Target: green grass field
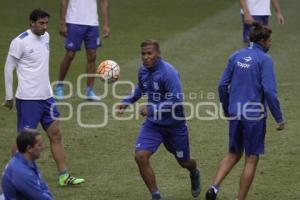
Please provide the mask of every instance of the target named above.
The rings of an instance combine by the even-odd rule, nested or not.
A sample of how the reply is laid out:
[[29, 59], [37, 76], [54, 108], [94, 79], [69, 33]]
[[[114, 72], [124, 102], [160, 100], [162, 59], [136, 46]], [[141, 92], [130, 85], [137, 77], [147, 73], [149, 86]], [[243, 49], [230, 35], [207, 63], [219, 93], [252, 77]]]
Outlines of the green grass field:
[[[111, 20], [111, 37], [103, 42], [103, 48], [98, 53], [97, 63], [107, 58], [117, 61], [121, 67], [121, 79], [136, 82], [137, 67], [140, 62], [139, 42], [149, 38], [159, 39], [161, 45], [162, 55], [180, 71], [184, 92], [197, 94], [195, 100], [187, 97], [185, 100], [195, 105], [200, 102], [219, 102], [216, 91], [218, 80], [231, 53], [242, 46], [241, 35], [241, 22], [238, 2], [233, 0], [222, 1], [200, 0], [132, 0], [128, 1], [110, 0]], [[38, 161], [41, 171], [56, 199], [73, 200], [109, 200], [113, 199], [124, 200], [140, 200], [149, 199], [149, 194], [139, 174], [133, 156], [135, 138], [143, 119], [127, 121], [118, 121], [113, 118], [111, 106], [119, 100], [110, 93], [102, 102], [108, 105], [108, 124], [102, 128], [83, 128], [77, 123], [78, 106], [85, 101], [75, 95], [66, 101], [74, 108], [72, 119], [61, 122], [69, 170], [75, 176], [83, 176], [88, 182], [77, 187], [60, 188], [57, 183], [57, 171], [49, 149], [49, 143], [45, 135], [45, 149]], [[273, 31], [273, 44], [270, 53], [275, 62], [278, 82], [278, 90], [282, 108], [287, 125], [283, 132], [276, 132], [273, 117], [268, 118], [268, 132], [266, 140], [266, 154], [261, 157], [256, 177], [248, 196], [248, 200], [300, 200], [300, 194], [300, 138], [299, 134], [300, 100], [300, 70], [299, 66], [300, 44], [299, 40], [300, 30], [300, 1], [296, 0], [281, 1], [282, 11], [286, 19], [286, 24], [282, 27], [277, 26], [274, 15], [270, 20]], [[44, 8], [52, 14], [49, 26], [51, 41], [50, 77], [53, 82], [57, 79], [58, 65], [64, 54], [63, 38], [58, 35], [59, 1], [43, 0], [31, 0], [23, 1], [11, 0], [1, 2], [0, 15], [0, 64], [3, 70], [10, 41], [28, 27], [28, 15], [33, 8], [40, 7]], [[204, 199], [204, 193], [211, 182], [218, 163], [227, 152], [227, 122], [220, 119], [206, 121], [195, 118], [189, 119], [191, 153], [201, 166], [203, 191], [199, 199]], [[188, 173], [179, 167], [173, 157], [163, 147], [153, 156], [152, 161], [161, 193], [166, 200], [186, 200], [191, 199]], [[15, 139], [16, 110], [9, 111], [0, 107], [0, 169], [2, 170], [10, 157], [10, 147]], [[218, 197], [222, 200], [234, 200], [237, 192], [240, 172], [243, 166], [241, 161], [224, 182]], [[83, 50], [76, 57], [66, 79], [76, 85], [77, 77], [85, 71], [85, 54]], [[89, 106], [84, 109], [81, 116], [83, 123], [89, 124], [100, 123], [104, 116], [102, 108]], [[0, 93], [4, 100], [4, 80], [2, 75], [0, 85]], [[129, 88], [120, 86], [117, 90], [119, 94], [126, 94]], [[95, 85], [96, 90], [101, 93], [102, 82], [96, 80]], [[60, 107], [61, 116], [67, 116], [69, 111], [64, 107]], [[205, 116], [205, 108], [197, 114]]]

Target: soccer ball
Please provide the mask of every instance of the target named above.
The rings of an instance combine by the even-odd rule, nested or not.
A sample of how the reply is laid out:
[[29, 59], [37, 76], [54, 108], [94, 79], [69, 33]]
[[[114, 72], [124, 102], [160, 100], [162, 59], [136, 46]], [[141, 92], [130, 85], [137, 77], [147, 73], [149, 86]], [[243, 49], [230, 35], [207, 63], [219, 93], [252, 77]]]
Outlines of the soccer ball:
[[109, 83], [113, 83], [113, 82], [117, 81], [120, 75], [120, 68], [118, 64], [115, 61], [111, 60], [106, 60], [102, 62], [101, 62], [97, 69], [97, 74], [99, 74], [102, 81], [105, 81]]

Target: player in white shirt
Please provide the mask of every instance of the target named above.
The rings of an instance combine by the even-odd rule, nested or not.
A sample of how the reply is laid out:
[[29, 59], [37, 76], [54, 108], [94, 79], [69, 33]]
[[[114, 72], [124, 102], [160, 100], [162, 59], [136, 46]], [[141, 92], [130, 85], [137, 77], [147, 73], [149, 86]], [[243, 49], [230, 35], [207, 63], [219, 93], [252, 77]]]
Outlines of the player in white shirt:
[[[60, 68], [59, 72], [58, 81], [54, 91], [55, 93], [55, 97], [59, 100], [64, 99], [64, 80], [70, 66], [74, 58], [77, 51], [80, 51], [82, 42], [84, 41], [86, 50], [87, 64], [87, 74], [94, 74], [96, 66], [96, 53], [97, 48], [101, 46], [101, 42], [99, 34], [99, 26], [97, 0], [61, 0], [60, 34], [65, 37], [65, 45], [66, 53], [63, 59], [60, 64]], [[102, 29], [103, 37], [105, 38], [109, 37], [110, 32], [109, 25], [108, 0], [98, 0], [100, 6], [102, 19], [103, 23], [103, 31]], [[98, 101], [101, 99], [93, 92], [94, 77], [88, 75], [87, 80], [87, 85], [85, 93], [87, 99], [90, 100]]]
[[280, 6], [278, 0], [239, 0], [241, 7], [241, 11], [243, 22], [243, 40], [245, 45], [248, 45], [249, 41], [249, 38], [250, 28], [253, 22], [256, 21], [263, 23], [263, 25], [268, 25], [269, 21], [269, 17], [271, 14], [271, 2], [275, 10], [277, 21], [279, 25], [283, 25], [284, 23], [284, 18], [281, 12]]
[[[16, 69], [18, 80], [18, 85], [16, 95], [17, 121], [17, 131], [20, 132], [27, 128], [36, 129], [39, 122], [47, 133], [50, 140], [50, 147], [59, 172], [59, 183], [61, 186], [79, 184], [85, 181], [80, 178], [75, 178], [67, 172], [64, 149], [58, 121], [59, 113], [55, 105], [55, 101], [52, 95], [52, 91], [49, 78], [49, 35], [47, 32], [48, 22], [50, 15], [45, 11], [41, 9], [34, 9], [30, 15], [30, 28], [12, 40], [7, 57], [4, 72], [6, 97], [3, 105], [11, 110], [13, 106], [13, 71]], [[16, 151], [16, 146], [14, 146], [13, 153]]]

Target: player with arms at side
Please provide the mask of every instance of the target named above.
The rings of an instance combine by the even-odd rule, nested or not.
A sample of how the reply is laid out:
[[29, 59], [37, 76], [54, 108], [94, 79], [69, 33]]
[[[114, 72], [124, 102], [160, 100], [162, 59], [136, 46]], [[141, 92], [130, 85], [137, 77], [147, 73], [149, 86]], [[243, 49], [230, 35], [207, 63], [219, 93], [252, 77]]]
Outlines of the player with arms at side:
[[[61, 0], [60, 32], [61, 35], [65, 37], [65, 46], [66, 52], [64, 57], [60, 64], [58, 79], [58, 83], [55, 88], [55, 96], [58, 100], [62, 100], [64, 97], [64, 87], [63, 82], [71, 64], [75, 56], [77, 51], [80, 51], [81, 45], [84, 40], [86, 51], [87, 65], [86, 69], [87, 69], [86, 73], [92, 75], [95, 73], [96, 63], [95, 65], [97, 50], [97, 48], [101, 46], [101, 42], [99, 34], [99, 28], [98, 11], [97, 0]], [[103, 37], [105, 38], [109, 37], [110, 33], [109, 24], [109, 19], [108, 0], [98, 0], [101, 11], [100, 12], [102, 17], [103, 25]], [[93, 92], [94, 76], [87, 76], [87, 86], [85, 92], [86, 98], [89, 100], [98, 101], [101, 99]]]
[[154, 200], [160, 200], [161, 196], [155, 179], [155, 175], [150, 163], [150, 158], [157, 150], [162, 142], [167, 150], [174, 155], [180, 165], [190, 171], [191, 186], [192, 196], [197, 197], [200, 193], [200, 175], [196, 161], [190, 158], [189, 141], [188, 130], [186, 124], [182, 102], [182, 95], [181, 84], [179, 79], [179, 75], [175, 68], [160, 57], [160, 50], [158, 42], [151, 40], [147, 40], [141, 43], [141, 54], [143, 63], [139, 69], [138, 78], [138, 83], [135, 89], [131, 95], [123, 100], [121, 105], [117, 106], [121, 115], [129, 104], [133, 104], [145, 94], [148, 96], [148, 103], [146, 107], [141, 107], [140, 112], [142, 116], [146, 116], [146, 119], [141, 128], [136, 141], [135, 152], [135, 159], [139, 168], [140, 173]]
[[246, 47], [249, 43], [249, 35], [251, 26], [254, 21], [259, 22], [260, 22], [265, 25], [269, 25], [269, 17], [271, 14], [271, 2], [275, 9], [277, 21], [279, 25], [283, 25], [284, 24], [284, 20], [278, 0], [239, 0], [241, 8], [241, 11], [243, 23], [243, 38], [244, 44]]
[[[50, 38], [47, 31], [49, 18], [50, 16], [47, 12], [41, 9], [36, 9], [31, 12], [29, 19], [30, 21], [30, 28], [12, 40], [6, 61], [4, 74], [6, 95], [4, 105], [4, 106], [12, 110], [13, 104], [13, 71], [16, 69], [18, 80], [18, 87], [16, 93], [17, 123], [17, 131], [19, 132], [27, 128], [36, 129], [39, 122], [47, 133], [50, 141], [51, 150], [59, 172], [59, 183], [61, 186], [77, 184], [84, 182], [84, 179], [72, 177], [67, 171], [64, 150], [58, 118], [59, 114], [52, 95], [52, 90], [49, 78], [49, 44]], [[17, 149], [14, 147], [13, 152]]]
[[221, 78], [219, 85], [219, 92], [220, 100], [222, 104], [225, 116], [229, 118], [229, 151], [220, 163], [212, 184], [206, 194], [206, 200], [215, 200], [220, 186], [222, 182], [232, 169], [239, 161], [245, 151], [245, 162], [243, 171], [240, 177], [240, 182], [239, 191], [237, 197], [238, 200], [245, 200], [248, 192], [253, 181], [260, 155], [264, 153], [264, 145], [266, 129], [267, 106], [269, 108], [277, 124], [277, 130], [284, 130], [284, 123], [277, 95], [276, 82], [274, 68], [272, 59], [267, 53], [271, 45], [271, 36], [272, 30], [260, 23], [254, 22], [250, 35], [250, 43], [249, 47], [240, 50], [232, 54], [228, 62], [228, 64]]

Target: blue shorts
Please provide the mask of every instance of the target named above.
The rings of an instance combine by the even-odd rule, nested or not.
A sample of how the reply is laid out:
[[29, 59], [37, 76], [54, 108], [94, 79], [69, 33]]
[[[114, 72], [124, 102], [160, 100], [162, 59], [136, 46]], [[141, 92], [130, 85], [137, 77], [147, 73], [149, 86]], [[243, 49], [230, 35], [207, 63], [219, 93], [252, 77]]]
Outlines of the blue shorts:
[[266, 130], [266, 119], [262, 119], [264, 120], [255, 121], [251, 121], [231, 120], [229, 123], [229, 152], [234, 153], [242, 153], [245, 149], [245, 154], [248, 155], [259, 155], [264, 153], [264, 145]]
[[68, 30], [67, 36], [65, 39], [65, 47], [67, 50], [78, 51], [82, 48], [81, 47], [82, 41], [84, 41], [86, 50], [87, 49], [96, 49], [101, 46], [101, 42], [99, 34], [99, 26], [91, 26], [85, 25], [69, 24], [68, 22], [67, 26], [67, 30]]
[[145, 150], [151, 151], [152, 153], [156, 152], [162, 142], [166, 148], [169, 152], [173, 154], [178, 161], [186, 161], [190, 159], [188, 129], [185, 123], [181, 123], [175, 126], [160, 126], [148, 121], [145, 121], [142, 126], [139, 133], [138, 137], [137, 137], [135, 149], [136, 151]]
[[[245, 24], [243, 21], [243, 41], [245, 42], [249, 42], [250, 40], [249, 36], [250, 36], [251, 25]], [[268, 25], [269, 17], [268, 15], [263, 15], [265, 16], [252, 16], [254, 20], [254, 21], [261, 22], [262, 24], [267, 26]], [[242, 19], [244, 22], [244, 15], [242, 15]]]
[[55, 101], [52, 97], [46, 100], [26, 100], [16, 99], [17, 117], [17, 131], [19, 132], [25, 129], [26, 128], [36, 129], [39, 123], [40, 122], [44, 130], [46, 131], [52, 123], [53, 122], [58, 118], [60, 114], [59, 113], [56, 106], [54, 105]]

